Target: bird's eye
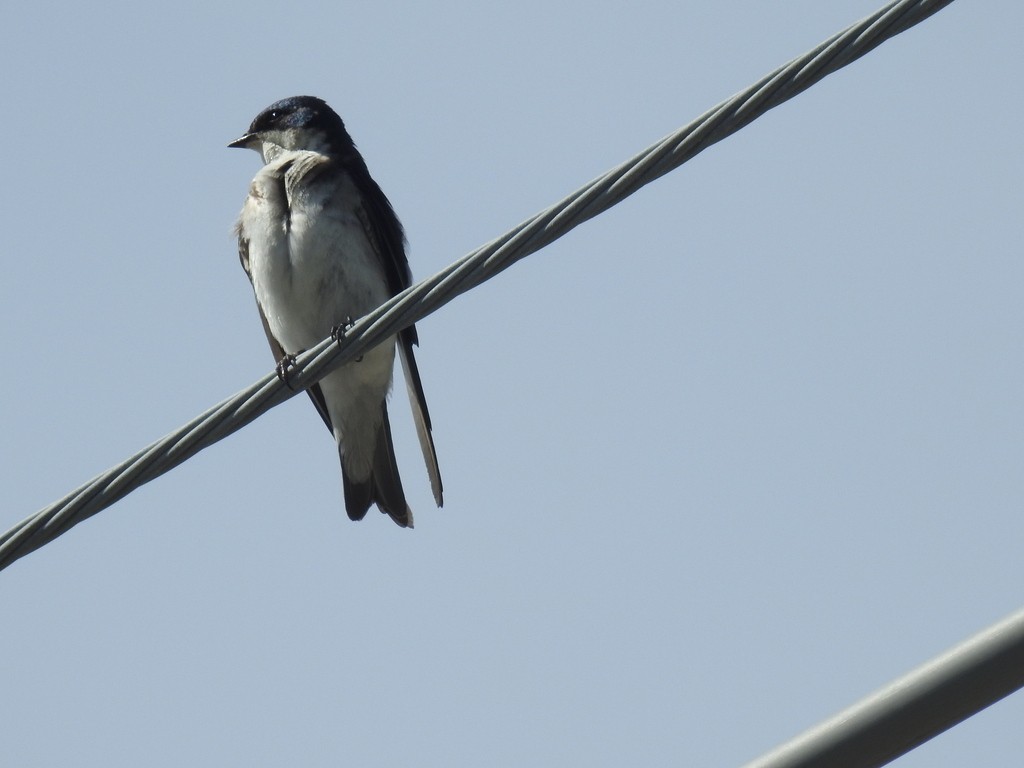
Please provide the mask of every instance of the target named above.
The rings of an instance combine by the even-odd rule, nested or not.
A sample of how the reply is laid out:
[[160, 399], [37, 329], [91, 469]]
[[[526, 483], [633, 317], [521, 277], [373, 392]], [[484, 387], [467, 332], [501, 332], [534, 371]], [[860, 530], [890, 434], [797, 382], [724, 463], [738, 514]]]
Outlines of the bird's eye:
[[278, 119], [280, 116], [280, 110], [272, 110], [269, 114], [269, 119], [272, 121]]

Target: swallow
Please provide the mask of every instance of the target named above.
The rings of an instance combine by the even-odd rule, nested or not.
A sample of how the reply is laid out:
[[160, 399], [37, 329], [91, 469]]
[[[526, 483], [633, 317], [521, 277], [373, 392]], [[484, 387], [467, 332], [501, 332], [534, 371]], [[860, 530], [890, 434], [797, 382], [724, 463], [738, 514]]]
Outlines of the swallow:
[[[391, 204], [371, 175], [339, 115], [321, 99], [300, 95], [276, 102], [257, 114], [245, 134], [227, 146], [254, 149], [265, 163], [252, 181], [236, 228], [240, 261], [252, 285], [263, 326], [283, 380], [295, 356], [333, 334], [337, 337], [353, 321], [373, 310], [412, 284], [403, 228]], [[361, 520], [373, 504], [400, 526], [413, 527], [413, 517], [399, 476], [386, 403], [392, 382], [396, 346], [403, 368], [415, 424], [436, 505], [443, 506], [443, 490], [424, 391], [412, 348], [419, 345], [416, 329], [411, 325], [309, 387], [307, 393], [336, 442], [340, 458], [346, 511], [351, 520]]]

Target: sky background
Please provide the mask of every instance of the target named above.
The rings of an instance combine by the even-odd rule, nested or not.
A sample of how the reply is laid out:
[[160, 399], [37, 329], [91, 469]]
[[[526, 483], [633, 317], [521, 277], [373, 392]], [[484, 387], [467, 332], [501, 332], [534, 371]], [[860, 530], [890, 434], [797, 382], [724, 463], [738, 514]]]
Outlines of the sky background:
[[[444, 510], [434, 510], [403, 388], [391, 404], [400, 467], [418, 528], [405, 532], [374, 511], [359, 525], [346, 519], [334, 443], [305, 397], [298, 397], [0, 573], [0, 736], [9, 766], [741, 765], [1024, 605], [1024, 349], [1021, 41], [1024, 4], [955, 3], [420, 324], [420, 359], [446, 491]], [[5, 171], [0, 193], [0, 336], [7, 354], [1, 439], [5, 529], [272, 370], [272, 361], [230, 231], [259, 158], [226, 147], [264, 106], [287, 95], [318, 94], [338, 110], [407, 229], [413, 273], [423, 278], [528, 217], [879, 6], [882, 0], [583, 3], [288, 4], [14, 4], [0, 30]], [[1016, 694], [902, 759], [898, 766], [1006, 765], [1024, 751], [1024, 695]]]

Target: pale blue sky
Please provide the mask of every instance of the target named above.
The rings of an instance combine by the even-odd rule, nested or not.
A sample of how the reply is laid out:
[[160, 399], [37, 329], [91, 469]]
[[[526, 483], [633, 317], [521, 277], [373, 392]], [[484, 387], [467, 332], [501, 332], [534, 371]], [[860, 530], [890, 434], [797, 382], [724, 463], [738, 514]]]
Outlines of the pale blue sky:
[[[11, 766], [740, 765], [1024, 604], [1023, 312], [1020, 4], [957, 2], [421, 324], [420, 360], [446, 489], [446, 508], [435, 511], [402, 391], [392, 407], [399, 461], [418, 528], [404, 532], [376, 512], [358, 525], [346, 520], [334, 445], [306, 398], [297, 398], [0, 574], [0, 735]], [[230, 232], [258, 157], [225, 148], [270, 101], [299, 93], [320, 95], [336, 107], [407, 228], [413, 273], [426, 277], [874, 9], [882, 0], [704, 2], [594, 3], [129, 5], [11, 7], [0, 32], [6, 163], [1, 199], [4, 405], [5, 528], [271, 370], [273, 364]], [[1024, 696], [1017, 694], [898, 762], [901, 766], [1007, 765], [1024, 751]]]

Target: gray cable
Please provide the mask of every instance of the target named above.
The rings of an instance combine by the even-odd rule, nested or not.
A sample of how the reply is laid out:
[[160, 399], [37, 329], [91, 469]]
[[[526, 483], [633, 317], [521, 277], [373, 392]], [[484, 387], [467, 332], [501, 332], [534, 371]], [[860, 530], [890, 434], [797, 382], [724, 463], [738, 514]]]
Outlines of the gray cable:
[[749, 764], [745, 768], [872, 768], [883, 765], [1024, 686], [1024, 610], [986, 629], [943, 654], [891, 683], [877, 692]]
[[407, 289], [355, 323], [340, 344], [327, 339], [298, 358], [296, 367], [289, 371], [290, 390], [273, 373], [216, 406], [174, 432], [18, 524], [0, 537], [0, 570], [57, 537], [75, 525], [102, 510], [140, 486], [165, 473], [203, 449], [229, 435], [376, 344], [427, 315], [612, 206], [825, 77], [950, 4], [954, 0], [897, 0], [824, 42], [591, 183], [431, 277]]

